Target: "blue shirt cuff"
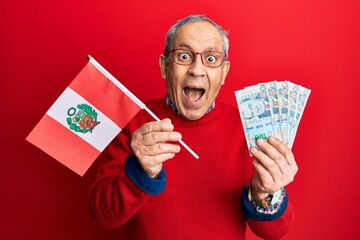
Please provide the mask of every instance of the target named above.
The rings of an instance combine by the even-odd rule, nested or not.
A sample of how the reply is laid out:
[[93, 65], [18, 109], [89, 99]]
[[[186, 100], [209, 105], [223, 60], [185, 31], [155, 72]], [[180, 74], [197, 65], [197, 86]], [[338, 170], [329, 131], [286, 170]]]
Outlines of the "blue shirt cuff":
[[155, 178], [151, 178], [141, 167], [135, 155], [133, 154], [126, 158], [124, 166], [125, 167], [125, 171], [128, 176], [135, 184], [138, 187], [143, 191], [151, 195], [157, 195], [164, 191], [166, 186], [166, 174], [164, 168], [161, 171], [159, 175]]
[[[281, 202], [275, 204], [279, 204], [278, 206], [274, 206], [270, 205], [272, 212], [268, 213], [267, 209], [260, 206], [259, 206], [253, 202], [255, 201], [249, 201], [247, 196], [248, 194], [248, 189], [249, 188], [245, 187], [242, 189], [241, 202], [241, 207], [244, 217], [252, 220], [261, 221], [267, 221], [274, 220], [281, 217], [284, 213], [287, 207], [288, 201], [288, 196], [286, 191], [285, 195]], [[276, 211], [273, 211], [275, 207]]]

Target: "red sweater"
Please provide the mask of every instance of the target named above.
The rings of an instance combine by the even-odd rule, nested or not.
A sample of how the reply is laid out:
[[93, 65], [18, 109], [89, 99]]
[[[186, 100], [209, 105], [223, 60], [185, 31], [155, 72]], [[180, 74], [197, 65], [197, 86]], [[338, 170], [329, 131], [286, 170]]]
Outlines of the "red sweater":
[[[142, 110], [135, 116], [107, 148], [101, 156], [107, 162], [101, 167], [97, 180], [90, 193], [90, 212], [98, 223], [105, 228], [112, 228], [119, 227], [123, 228], [124, 237], [119, 239], [145, 240], [150, 239], [163, 240], [192, 239], [221, 240], [244, 239], [247, 222], [258, 236], [268, 239], [277, 239], [286, 232], [292, 220], [293, 212], [290, 202], [284, 214], [275, 220], [269, 221], [257, 221], [247, 219], [243, 216], [240, 203], [242, 188], [249, 183], [252, 171], [252, 163], [246, 144], [238, 110], [223, 103], [217, 102], [214, 109], [199, 120], [189, 121], [178, 115], [170, 109], [163, 98], [158, 100], [148, 102], [147, 107], [153, 111], [160, 119], [170, 118], [176, 130], [182, 134], [183, 140], [200, 158], [196, 159], [184, 148], [172, 159], [164, 163], [164, 169], [159, 180], [149, 178], [140, 168], [135, 166], [137, 162], [129, 146], [133, 132], [139, 128], [143, 123], [155, 120], [146, 112]], [[164, 187], [160, 194], [158, 185]]]

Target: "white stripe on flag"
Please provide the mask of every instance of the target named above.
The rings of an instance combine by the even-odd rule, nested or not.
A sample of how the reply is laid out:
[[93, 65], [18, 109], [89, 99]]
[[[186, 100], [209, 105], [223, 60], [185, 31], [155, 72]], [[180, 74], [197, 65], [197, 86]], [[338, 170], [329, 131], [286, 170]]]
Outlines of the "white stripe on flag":
[[[46, 114], [51, 117], [78, 136], [86, 141], [101, 152], [112, 140], [122, 129], [100, 111], [93, 106], [87, 101], [74, 91], [68, 87], [66, 89], [55, 102], [47, 112]], [[97, 113], [97, 119], [100, 123], [95, 127], [91, 133], [90, 132], [84, 133], [71, 130], [67, 122], [67, 118], [70, 117], [68, 114], [70, 108], [74, 108], [77, 109], [77, 104], [86, 104], [91, 106]], [[74, 110], [71, 110], [70, 113], [74, 113]]]

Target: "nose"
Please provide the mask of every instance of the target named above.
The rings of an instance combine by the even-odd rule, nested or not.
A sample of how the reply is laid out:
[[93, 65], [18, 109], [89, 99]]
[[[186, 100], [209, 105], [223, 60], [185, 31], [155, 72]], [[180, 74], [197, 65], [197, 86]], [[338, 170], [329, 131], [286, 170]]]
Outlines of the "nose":
[[204, 76], [205, 74], [205, 66], [202, 61], [202, 57], [200, 53], [195, 53], [194, 60], [194, 61], [190, 66], [188, 71], [191, 75], [195, 77]]

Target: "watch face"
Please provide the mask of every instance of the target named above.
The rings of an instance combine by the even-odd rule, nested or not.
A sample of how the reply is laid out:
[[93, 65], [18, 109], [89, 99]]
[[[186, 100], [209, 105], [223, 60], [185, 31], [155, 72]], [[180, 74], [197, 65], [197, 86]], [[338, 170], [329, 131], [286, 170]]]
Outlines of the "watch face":
[[270, 204], [273, 205], [278, 202], [282, 194], [284, 189], [282, 188], [280, 189], [271, 195], [270, 194], [271, 199]]

